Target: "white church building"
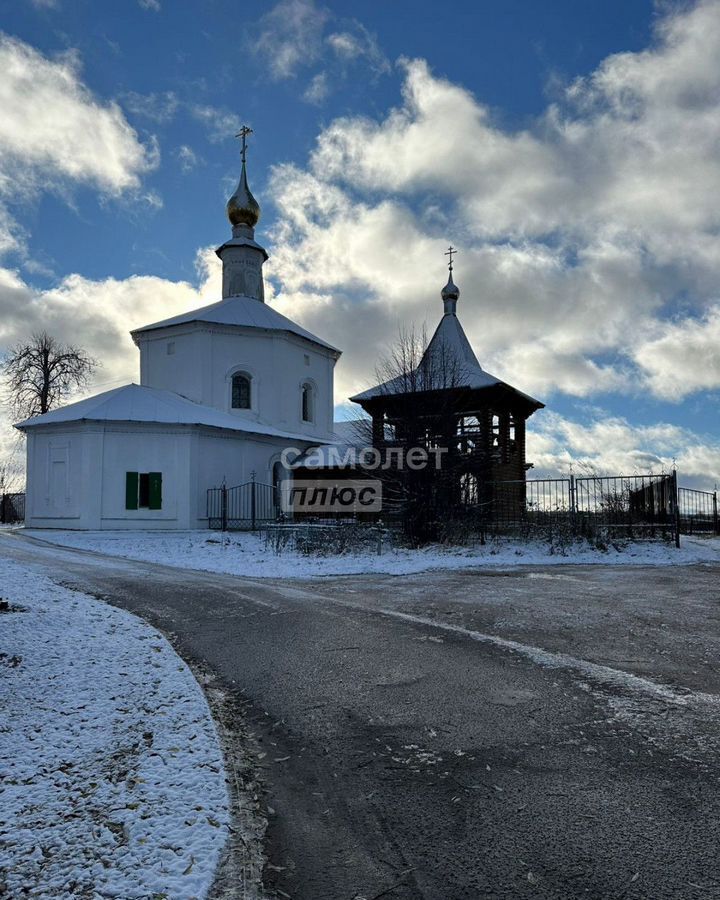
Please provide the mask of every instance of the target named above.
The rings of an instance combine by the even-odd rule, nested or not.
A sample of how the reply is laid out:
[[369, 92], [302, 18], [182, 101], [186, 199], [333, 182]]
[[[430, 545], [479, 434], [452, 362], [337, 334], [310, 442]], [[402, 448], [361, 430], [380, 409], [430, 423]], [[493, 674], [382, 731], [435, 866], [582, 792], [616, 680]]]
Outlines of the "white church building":
[[280, 459], [283, 450], [291, 446], [303, 450], [333, 442], [333, 376], [341, 352], [265, 304], [262, 266], [269, 256], [253, 235], [261, 211], [247, 184], [244, 137], [239, 186], [226, 205], [233, 236], [217, 250], [223, 268], [222, 301], [130, 332], [140, 354], [140, 383], [123, 386], [26, 420], [15, 426], [27, 435], [26, 527], [86, 529], [191, 529], [207, 526], [206, 498], [209, 487], [240, 485], [252, 479], [275, 485], [285, 476]]

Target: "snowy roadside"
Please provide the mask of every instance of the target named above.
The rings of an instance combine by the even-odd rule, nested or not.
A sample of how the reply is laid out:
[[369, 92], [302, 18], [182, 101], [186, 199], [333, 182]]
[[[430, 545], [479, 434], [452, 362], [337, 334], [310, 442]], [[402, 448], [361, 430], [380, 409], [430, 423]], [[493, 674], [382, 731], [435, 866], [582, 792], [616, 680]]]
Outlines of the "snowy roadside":
[[306, 556], [296, 552], [284, 551], [278, 555], [266, 547], [262, 537], [252, 533], [222, 533], [206, 531], [129, 533], [116, 531], [88, 532], [24, 530], [26, 534], [55, 544], [165, 565], [251, 577], [295, 578], [360, 574], [408, 575], [436, 569], [458, 569], [472, 567], [503, 567], [523, 565], [593, 564], [614, 565], [683, 565], [699, 562], [720, 562], [720, 539], [696, 539], [683, 537], [681, 549], [662, 541], [629, 544], [621, 551], [611, 547], [604, 553], [583, 541], [568, 545], [564, 555], [552, 550], [547, 542], [492, 541], [483, 546], [453, 548], [433, 546], [419, 550], [387, 549], [380, 555], [366, 553], [319, 556]]
[[229, 831], [228, 799], [221, 747], [205, 698], [193, 675], [160, 633], [134, 616], [81, 593], [64, 588], [22, 566], [0, 558], [0, 592], [11, 608], [0, 613], [0, 829], [0, 896], [69, 900], [76, 897], [190, 900], [206, 896]]

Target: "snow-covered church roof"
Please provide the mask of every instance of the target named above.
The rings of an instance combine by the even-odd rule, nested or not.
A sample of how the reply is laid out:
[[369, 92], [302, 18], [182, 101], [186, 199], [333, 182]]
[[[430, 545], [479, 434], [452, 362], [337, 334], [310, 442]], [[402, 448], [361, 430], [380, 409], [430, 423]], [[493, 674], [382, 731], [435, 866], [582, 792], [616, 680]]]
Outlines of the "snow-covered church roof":
[[339, 353], [337, 349], [281, 314], [265, 303], [255, 298], [243, 296], [232, 296], [210, 305], [132, 330], [133, 337], [148, 331], [197, 322], [203, 322], [222, 325], [255, 328], [270, 331], [281, 331], [290, 333], [321, 346]]
[[[31, 418], [17, 424], [17, 428], [22, 430], [64, 423], [91, 422], [122, 422], [151, 423], [167, 425], [196, 425], [252, 434], [304, 441], [316, 440], [315, 436], [286, 432], [241, 416], [228, 413], [197, 403], [171, 391], [143, 386], [131, 383]], [[327, 435], [328, 440], [333, 441], [334, 435]]]
[[377, 398], [427, 390], [440, 390], [450, 388], [484, 389], [498, 386], [507, 388], [537, 407], [543, 407], [542, 403], [514, 388], [482, 368], [455, 312], [460, 291], [453, 282], [452, 273], [442, 293], [444, 314], [424, 353], [420, 362], [414, 371], [400, 374], [396, 377], [352, 396], [350, 400], [361, 403]]

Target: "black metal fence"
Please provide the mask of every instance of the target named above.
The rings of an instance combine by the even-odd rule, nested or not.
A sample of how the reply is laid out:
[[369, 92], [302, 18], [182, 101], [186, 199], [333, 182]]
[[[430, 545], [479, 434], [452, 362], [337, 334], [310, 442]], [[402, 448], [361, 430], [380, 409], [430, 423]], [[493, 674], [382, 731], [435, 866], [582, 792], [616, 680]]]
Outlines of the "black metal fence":
[[25, 517], [25, 493], [19, 492], [14, 493], [6, 493], [0, 494], [0, 524], [14, 524], [23, 522]]
[[512, 481], [492, 482], [478, 510], [481, 521], [485, 520], [488, 527], [494, 530], [521, 531], [550, 527], [567, 521], [574, 508], [572, 480], [564, 479], [536, 479]]
[[699, 533], [720, 534], [720, 524], [718, 518], [718, 507], [717, 492], [710, 492], [686, 488], [678, 488], [678, 507], [681, 533], [688, 534]]
[[277, 521], [280, 512], [279, 491], [274, 485], [251, 481], [230, 488], [224, 487], [212, 488], [207, 491], [207, 515], [209, 528], [219, 530], [255, 530], [260, 524]]
[[[591, 476], [494, 482], [480, 486], [474, 503], [465, 506], [458, 514], [458, 525], [488, 533], [507, 533], [528, 536], [561, 534], [652, 539], [657, 538], [674, 539], [679, 545], [679, 535], [698, 533], [720, 534], [717, 493], [677, 487], [677, 473], [621, 476]], [[252, 480], [242, 485], [209, 489], [207, 493], [207, 516], [210, 529], [235, 530], [253, 530], [281, 519], [279, 488]], [[400, 520], [392, 498], [387, 498], [381, 517], [388, 526]]]
[[668, 475], [597, 477], [574, 478], [575, 506], [581, 529], [591, 531], [599, 527], [625, 532], [631, 536], [665, 536], [670, 532], [675, 535], [677, 528], [676, 506], [677, 502], [677, 487], [675, 473]]
[[536, 479], [524, 481], [495, 482], [477, 511], [479, 523], [492, 532], [511, 532], [528, 534], [542, 530], [551, 532], [563, 529], [575, 534], [593, 535], [601, 531], [609, 535], [635, 537], [677, 537], [678, 528], [676, 474], [667, 475], [570, 477], [566, 479]]

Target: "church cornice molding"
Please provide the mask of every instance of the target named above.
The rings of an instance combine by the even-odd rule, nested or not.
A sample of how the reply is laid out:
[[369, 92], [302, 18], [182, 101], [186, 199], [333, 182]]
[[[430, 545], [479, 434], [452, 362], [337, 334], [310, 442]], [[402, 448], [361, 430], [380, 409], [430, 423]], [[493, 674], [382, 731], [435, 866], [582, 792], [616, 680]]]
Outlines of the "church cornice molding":
[[51, 435], [58, 438], [66, 434], [79, 434], [134, 433], [141, 431], [145, 433], [156, 433], [181, 435], [186, 434], [187, 430], [198, 426], [193, 424], [129, 421], [116, 420], [112, 421], [85, 419], [62, 423], [50, 423], [46, 425], [34, 427], [32, 431], [33, 435]]
[[264, 328], [260, 326], [214, 323], [197, 321], [165, 326], [165, 327], [131, 332], [131, 336], [137, 347], [144, 343], [161, 341], [187, 334], [203, 333], [231, 335], [243, 334], [249, 336], [255, 336], [260, 333], [272, 338], [289, 342], [304, 347], [310, 348], [324, 356], [337, 360], [341, 356], [341, 352], [315, 342], [289, 330], [283, 329]]
[[[221, 438], [242, 442], [250, 441], [270, 445], [282, 444], [286, 447], [288, 442], [313, 444], [322, 443], [333, 443], [330, 439], [326, 440], [318, 435], [307, 435], [294, 432], [276, 435], [269, 435], [249, 430], [235, 430], [193, 423], [134, 422], [105, 422], [97, 420], [77, 420], [79, 421], [37, 427], [33, 429], [33, 436], [50, 436], [57, 438], [76, 435], [131, 434], [141, 433], [168, 436], [186, 436], [194, 434]], [[258, 427], [264, 427], [265, 423], [257, 421]]]

